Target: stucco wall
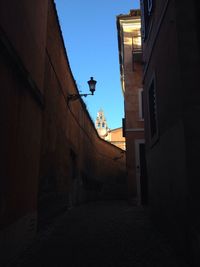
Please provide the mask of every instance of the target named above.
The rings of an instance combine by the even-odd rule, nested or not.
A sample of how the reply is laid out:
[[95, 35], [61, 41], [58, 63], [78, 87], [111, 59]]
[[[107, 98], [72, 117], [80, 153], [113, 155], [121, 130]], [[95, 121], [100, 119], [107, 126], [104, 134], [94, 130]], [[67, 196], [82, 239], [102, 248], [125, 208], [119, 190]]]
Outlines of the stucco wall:
[[[145, 114], [145, 136], [147, 147], [147, 164], [149, 184], [150, 202], [150, 206], [155, 219], [171, 237], [177, 249], [183, 253], [189, 262], [199, 265], [199, 260], [197, 256], [200, 250], [199, 241], [199, 232], [200, 218], [196, 211], [199, 207], [200, 203], [199, 194], [199, 171], [198, 165], [199, 137], [199, 110], [200, 96], [198, 88], [199, 56], [199, 44], [197, 41], [197, 19], [195, 13], [193, 0], [188, 10], [187, 1], [158, 1], [152, 14], [152, 22], [150, 32], [143, 45], [144, 49], [144, 79], [145, 105], [146, 109]], [[151, 82], [153, 76], [155, 80], [156, 102], [158, 129], [158, 137], [155, 143], [152, 144], [151, 140], [148, 101], [148, 92]]]
[[107, 140], [116, 146], [124, 150], [126, 150], [125, 136], [124, 138], [123, 133], [123, 129], [121, 128], [115, 128], [117, 129], [113, 129], [109, 131], [108, 136], [106, 139]]
[[[166, 9], [164, 1], [158, 5], [154, 20], [159, 23], [154, 24], [146, 41], [147, 46], [144, 50], [144, 55], [146, 66], [146, 71], [144, 77], [144, 83], [146, 104], [145, 121], [145, 136], [147, 147], [147, 164], [149, 184], [149, 203], [153, 213], [158, 221], [163, 222], [166, 227], [171, 231], [172, 236], [176, 233], [174, 237], [179, 245], [186, 243], [186, 235], [185, 231], [187, 208], [186, 204], [187, 192], [185, 146], [185, 142], [184, 129], [182, 115], [182, 89], [180, 79], [180, 72], [178, 46], [175, 9], [172, 1], [170, 1]], [[153, 77], [155, 81], [157, 119], [158, 125], [158, 138], [155, 144], [152, 144], [150, 130], [148, 92]]]
[[77, 88], [69, 64], [63, 42], [53, 1], [35, 1], [31, 4], [21, 0], [20, 5], [13, 2], [0, 3], [0, 44], [1, 96], [0, 101], [1, 139], [0, 197], [1, 203], [0, 209], [1, 220], [0, 239], [1, 255], [0, 262], [4, 263], [9, 260], [15, 255], [33, 238], [37, 229], [42, 227], [61, 211], [66, 210], [69, 206], [79, 204], [83, 201], [114, 197], [126, 197], [126, 185], [125, 156], [124, 151], [99, 138], [85, 105], [81, 99], [73, 102], [67, 102], [68, 93], [77, 93]]
[[47, 1], [36, 1], [32, 4], [22, 0], [20, 4], [15, 1], [11, 2], [1, 1], [0, 6], [0, 45], [1, 49], [0, 56], [1, 87], [0, 110], [1, 132], [0, 144], [1, 148], [0, 187], [0, 215], [1, 227], [0, 232], [1, 262], [7, 260], [13, 255], [17, 253], [32, 238], [36, 231], [37, 219], [37, 215], [36, 211], [37, 205], [38, 180], [40, 152], [41, 129], [43, 102], [42, 96], [44, 73], [44, 65], [46, 34]]

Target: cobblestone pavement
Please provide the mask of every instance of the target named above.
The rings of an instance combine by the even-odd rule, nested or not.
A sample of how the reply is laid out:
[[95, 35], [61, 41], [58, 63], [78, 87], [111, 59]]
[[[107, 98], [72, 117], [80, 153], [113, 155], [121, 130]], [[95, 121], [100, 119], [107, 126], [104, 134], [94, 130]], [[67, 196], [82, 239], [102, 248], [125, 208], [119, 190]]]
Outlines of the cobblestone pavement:
[[175, 254], [165, 239], [154, 227], [143, 208], [131, 206], [124, 202], [108, 202], [99, 202], [82, 205], [74, 208], [68, 211], [55, 222], [53, 227], [38, 237], [32, 245], [12, 266], [19, 267], [45, 267], [49, 266], [58, 267], [129, 267], [185, 267], [185, 264], [176, 258]]

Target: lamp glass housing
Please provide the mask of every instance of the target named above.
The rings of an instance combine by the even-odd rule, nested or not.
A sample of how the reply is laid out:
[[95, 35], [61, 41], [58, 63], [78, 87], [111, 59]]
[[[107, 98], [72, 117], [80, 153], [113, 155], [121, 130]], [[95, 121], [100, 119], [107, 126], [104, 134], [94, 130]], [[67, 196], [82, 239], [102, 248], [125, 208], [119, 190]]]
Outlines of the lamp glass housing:
[[95, 89], [96, 83], [97, 83], [93, 78], [92, 76], [91, 78], [88, 82], [89, 88], [93, 96]]

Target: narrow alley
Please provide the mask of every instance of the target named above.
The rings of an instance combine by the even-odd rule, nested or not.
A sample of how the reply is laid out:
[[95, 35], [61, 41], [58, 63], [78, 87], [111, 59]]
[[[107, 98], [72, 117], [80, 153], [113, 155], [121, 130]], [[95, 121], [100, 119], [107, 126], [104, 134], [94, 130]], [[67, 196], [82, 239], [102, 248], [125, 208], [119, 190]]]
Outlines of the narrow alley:
[[[0, 158], [0, 267], [171, 267], [186, 267], [186, 263], [191, 267], [200, 267], [200, 156], [200, 89], [199, 85], [200, 57], [200, 28], [199, 23], [200, 1], [175, 0], [95, 1], [88, 0], [67, 1], [63, 0], [9, 1], [0, 0], [0, 82], [1, 86], [0, 109]], [[70, 40], [74, 40], [72, 47], [74, 51], [71, 55]]]
[[137, 267], [142, 266], [165, 267], [185, 267], [184, 263], [177, 259], [165, 237], [157, 231], [151, 222], [144, 208], [131, 206], [124, 201], [112, 201], [104, 202], [99, 201], [78, 206], [69, 210], [63, 214], [50, 226], [37, 237], [31, 246], [24, 251], [19, 258], [9, 265], [11, 267], [36, 267], [45, 266], [62, 267], [62, 266], [73, 267], [81, 266], [106, 267], [110, 266], [117, 267]]

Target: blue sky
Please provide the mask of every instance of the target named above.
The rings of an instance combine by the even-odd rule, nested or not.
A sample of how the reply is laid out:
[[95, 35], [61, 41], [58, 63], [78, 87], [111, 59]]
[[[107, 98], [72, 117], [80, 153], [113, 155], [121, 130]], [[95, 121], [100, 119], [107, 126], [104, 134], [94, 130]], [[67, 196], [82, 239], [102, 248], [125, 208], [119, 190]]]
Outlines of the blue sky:
[[120, 79], [117, 33], [116, 22], [116, 16], [120, 14], [128, 14], [130, 9], [139, 8], [139, 0], [84, 0], [55, 0], [57, 10], [68, 57], [73, 75], [76, 82], [81, 93], [89, 93], [87, 82], [92, 75], [97, 82], [95, 95], [83, 98], [92, 119], [95, 120], [98, 110], [102, 107], [110, 129], [121, 127], [121, 121], [124, 116], [123, 98]]

